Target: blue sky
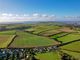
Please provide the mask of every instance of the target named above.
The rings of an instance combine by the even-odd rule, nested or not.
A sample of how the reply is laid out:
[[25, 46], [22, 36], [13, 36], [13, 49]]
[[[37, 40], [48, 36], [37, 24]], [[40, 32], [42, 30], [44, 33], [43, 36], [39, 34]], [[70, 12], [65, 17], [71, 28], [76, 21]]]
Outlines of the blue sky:
[[68, 16], [72, 18], [74, 16], [80, 16], [80, 0], [0, 0], [0, 14], [6, 15], [11, 14], [20, 14], [18, 15], [22, 14], [20, 15], [25, 14], [32, 14], [36, 15], [43, 14], [51, 15], [55, 15], [59, 17], [62, 16], [60, 17], [64, 16], [62, 17], [67, 16]]

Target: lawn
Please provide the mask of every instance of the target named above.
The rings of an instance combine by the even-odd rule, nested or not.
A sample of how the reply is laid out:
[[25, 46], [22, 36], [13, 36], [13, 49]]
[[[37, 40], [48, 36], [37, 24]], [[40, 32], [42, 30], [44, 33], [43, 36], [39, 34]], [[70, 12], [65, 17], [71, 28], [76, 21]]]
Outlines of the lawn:
[[62, 41], [62, 43], [66, 43], [69, 42], [80, 39], [80, 34], [76, 33], [73, 33], [69, 34], [60, 38], [57, 39], [60, 41]]
[[62, 60], [60, 58], [60, 54], [59, 56], [58, 52], [46, 52], [48, 53], [44, 53], [38, 54], [37, 53], [36, 58], [40, 60]]
[[15, 38], [13, 42], [10, 46], [11, 47], [16, 47], [20, 48], [27, 47], [31, 47], [44, 46], [55, 45], [59, 43], [54, 40], [49, 39], [45, 37], [38, 36], [34, 35], [24, 32], [18, 31], [17, 33], [17, 37]]

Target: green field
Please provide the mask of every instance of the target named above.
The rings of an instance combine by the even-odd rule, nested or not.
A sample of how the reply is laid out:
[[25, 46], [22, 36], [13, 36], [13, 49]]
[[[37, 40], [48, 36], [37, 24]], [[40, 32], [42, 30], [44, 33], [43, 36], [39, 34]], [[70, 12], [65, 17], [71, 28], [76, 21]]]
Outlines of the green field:
[[59, 58], [61, 58], [59, 54], [60, 53], [53, 51], [55, 52], [50, 52], [38, 54], [36, 56], [37, 59], [42, 60], [62, 60]]
[[1, 30], [0, 35], [15, 35], [16, 30], [15, 32], [15, 30], [11, 30], [7, 31], [2, 31]]
[[0, 34], [0, 48], [7, 48], [7, 47], [12, 40], [16, 35], [15, 34], [16, 31], [12, 30], [13, 31], [1, 31]]
[[[38, 25], [29, 29], [26, 29], [26, 31], [33, 31], [33, 34], [38, 34], [49, 30], [58, 29], [61, 27], [53, 25], [49, 26], [44, 24], [45, 25]], [[46, 26], [46, 27], [45, 28], [45, 26]]]
[[53, 35], [53, 36], [50, 37], [52, 38], [57, 38], [62, 36], [68, 34], [67, 32], [61, 32], [61, 33]]
[[40, 33], [40, 35], [44, 36], [48, 36], [46, 37], [53, 35], [61, 32], [61, 31], [54, 29], [56, 30], [52, 29], [54, 30], [51, 30]]
[[14, 40], [12, 44], [11, 43], [10, 47], [19, 47], [17, 48], [22, 47], [22, 48], [25, 47], [31, 47], [44, 46], [54, 45], [58, 44], [55, 40], [51, 40], [47, 38], [39, 36], [34, 35], [24, 32], [20, 32], [22, 31], [18, 32], [17, 31], [17, 36]]
[[77, 60], [80, 60], [80, 53], [76, 52], [69, 51], [65, 50], [60, 50], [63, 51], [63, 52], [68, 54]]
[[62, 46], [61, 45], [61, 49], [65, 49], [75, 51], [79, 51], [80, 53], [80, 41], [76, 42], [73, 42], [69, 44]]
[[15, 36], [16, 35], [0, 35], [0, 48], [7, 48], [7, 47], [12, 40]]
[[80, 39], [80, 34], [76, 33], [73, 33], [69, 34], [63, 37], [57, 39], [60, 41], [62, 41], [62, 43], [66, 43], [69, 42]]

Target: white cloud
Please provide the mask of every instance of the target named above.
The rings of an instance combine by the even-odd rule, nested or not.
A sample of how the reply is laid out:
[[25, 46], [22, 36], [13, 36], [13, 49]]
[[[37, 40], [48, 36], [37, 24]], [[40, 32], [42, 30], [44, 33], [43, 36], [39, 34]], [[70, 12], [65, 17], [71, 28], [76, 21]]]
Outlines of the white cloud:
[[43, 13], [42, 17], [48, 17], [48, 15], [44, 14]]
[[0, 14], [3, 16], [7, 16], [9, 14], [5, 13]]
[[79, 18], [80, 18], [80, 16], [64, 16], [64, 18], [69, 18], [73, 19], [71, 18], [75, 19], [76, 17], [76, 19]]
[[18, 17], [20, 15], [17, 14], [14, 16]]
[[24, 14], [21, 16], [28, 17], [29, 17], [29, 14]]
[[41, 21], [54, 20], [55, 16], [54, 18], [54, 15], [41, 14], [35, 13], [30, 15], [28, 14], [23, 14], [21, 15], [17, 14], [13, 14], [4, 13], [0, 14], [0, 22], [13, 22], [26, 21]]
[[13, 14], [8, 14], [8, 16], [13, 16]]
[[41, 16], [37, 13], [35, 13], [31, 16], [36, 17], [38, 17]]
[[13, 16], [13, 14], [2, 13], [1, 16], [5, 17], [6, 16]]
[[20, 14], [22, 15], [17, 14], [3, 13], [1, 14], [0, 15], [0, 22], [13, 22], [26, 21], [47, 21], [60, 20], [73, 20], [77, 19], [80, 20], [80, 16], [67, 16], [61, 17], [53, 15], [55, 14], [51, 15], [43, 14], [34, 13], [30, 15], [28, 14]]

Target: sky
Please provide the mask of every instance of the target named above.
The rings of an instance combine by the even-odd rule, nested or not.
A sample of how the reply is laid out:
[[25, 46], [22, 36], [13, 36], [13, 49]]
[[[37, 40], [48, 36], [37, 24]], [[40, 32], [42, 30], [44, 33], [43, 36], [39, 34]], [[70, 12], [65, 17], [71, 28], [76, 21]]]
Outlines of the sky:
[[12, 22], [27, 21], [49, 21], [60, 20], [64, 21], [65, 19], [65, 21], [70, 20], [68, 21], [72, 20], [70, 21], [76, 20], [80, 20], [80, 0], [0, 0], [0, 22]]

